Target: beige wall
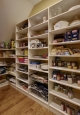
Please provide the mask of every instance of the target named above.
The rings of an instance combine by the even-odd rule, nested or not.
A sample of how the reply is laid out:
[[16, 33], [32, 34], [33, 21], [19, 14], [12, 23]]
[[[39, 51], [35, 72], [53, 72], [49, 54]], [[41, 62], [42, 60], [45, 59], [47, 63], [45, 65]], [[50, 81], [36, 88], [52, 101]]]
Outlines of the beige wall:
[[14, 35], [15, 25], [20, 22], [28, 18], [29, 15], [33, 7], [33, 3], [32, 5], [28, 0], [0, 0], [0, 42], [7, 41], [11, 39], [13, 35], [14, 38]]
[[59, 1], [60, 0], [42, 0], [42, 1], [35, 5], [32, 10], [29, 16], [31, 16], [35, 14], [48, 7]]

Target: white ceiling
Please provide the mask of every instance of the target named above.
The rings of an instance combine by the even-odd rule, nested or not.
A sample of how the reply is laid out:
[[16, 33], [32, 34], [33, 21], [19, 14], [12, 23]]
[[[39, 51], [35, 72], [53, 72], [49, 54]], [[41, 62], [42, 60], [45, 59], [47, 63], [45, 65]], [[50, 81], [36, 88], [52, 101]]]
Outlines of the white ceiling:
[[34, 5], [35, 5], [41, 1], [43, 0], [27, 0], [30, 2]]

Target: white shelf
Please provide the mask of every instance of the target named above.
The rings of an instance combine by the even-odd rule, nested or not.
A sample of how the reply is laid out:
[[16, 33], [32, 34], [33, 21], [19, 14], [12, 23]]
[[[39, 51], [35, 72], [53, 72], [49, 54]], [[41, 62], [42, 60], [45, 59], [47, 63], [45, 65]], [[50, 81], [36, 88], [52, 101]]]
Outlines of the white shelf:
[[43, 71], [42, 69], [32, 68], [28, 68], [31, 70], [37, 71], [45, 73], [48, 73], [48, 71]]
[[42, 49], [40, 50], [48, 49], [48, 47], [43, 47], [39, 48], [29, 48], [29, 50], [39, 50]]
[[77, 70], [65, 68], [66, 67], [50, 67], [50, 69], [62, 70], [63, 71], [73, 72], [80, 73], [80, 70], [78, 68]]
[[41, 58], [28, 58], [31, 60], [47, 60], [49, 59]]
[[49, 103], [49, 106], [56, 110], [65, 115], [68, 115], [66, 112], [61, 110], [61, 106], [53, 102], [52, 101], [50, 105]]
[[67, 20], [68, 19], [72, 17], [74, 17], [79, 14], [80, 10], [80, 7], [73, 10], [69, 11], [67, 11], [65, 12], [51, 18], [49, 20], [53, 22], [58, 20], [65, 19]]
[[80, 40], [75, 40], [77, 41], [69, 41], [56, 43], [51, 43], [48, 45], [61, 45], [74, 44], [79, 44], [80, 42]]
[[28, 72], [25, 72], [17, 70], [17, 72], [24, 73], [22, 74], [27, 74], [28, 76]]
[[44, 103], [48, 105], [48, 102], [47, 102], [41, 98], [34, 94], [30, 92], [29, 94], [33, 97]]
[[68, 96], [60, 92], [53, 90], [52, 89], [49, 93], [62, 99], [69, 102], [78, 106], [80, 106], [80, 100], [76, 98], [70, 99], [69, 100]]
[[10, 50], [11, 51], [15, 51], [15, 48], [11, 49], [8, 49], [0, 48], [0, 50], [4, 50], [5, 51]]
[[24, 82], [28, 84], [28, 80], [27, 80], [17, 77], [18, 80]]
[[57, 81], [59, 80], [49, 79], [50, 82], [52, 82], [60, 84], [65, 86], [72, 87], [72, 88], [80, 90], [80, 88], [77, 83], [69, 84], [68, 85], [68, 81], [63, 80]]
[[38, 36], [29, 37], [29, 39], [42, 38], [40, 39], [47, 38], [48, 37], [48, 33], [44, 33], [46, 34], [36, 35]]
[[12, 75], [16, 77], [16, 72], [8, 71], [8, 74]]
[[29, 64], [27, 63], [21, 63], [17, 62], [16, 64], [27, 65]]
[[35, 31], [38, 31], [46, 29], [48, 26], [48, 21], [44, 22], [43, 24], [43, 22], [34, 26], [28, 28]]
[[7, 72], [3, 74], [0, 74], [0, 76], [7, 75], [9, 73]]
[[80, 55], [48, 55], [51, 57], [70, 57], [68, 58], [76, 57], [80, 57]]
[[28, 91], [24, 89], [20, 86], [18, 85], [16, 85], [17, 87], [18, 88], [27, 93], [28, 93]]
[[61, 34], [66, 32], [68, 30], [73, 29], [77, 27], [78, 29], [80, 26], [80, 24], [76, 24], [76, 25], [65, 27], [67, 28], [56, 29], [58, 30], [54, 30], [48, 31], [51, 33], [55, 35], [57, 34]]
[[0, 88], [8, 85], [8, 81], [5, 82], [0, 84]]
[[0, 57], [0, 59], [11, 59], [9, 58], [14, 59], [15, 59], [15, 57]]
[[19, 56], [28, 57], [27, 55], [18, 54], [15, 56]]
[[16, 33], [26, 34], [28, 31], [28, 26], [27, 28], [17, 31]]
[[23, 37], [25, 38], [18, 39], [15, 41], [23, 41], [28, 40], [28, 37]]
[[16, 47], [16, 49], [25, 49], [29, 47], [27, 46], [23, 47]]

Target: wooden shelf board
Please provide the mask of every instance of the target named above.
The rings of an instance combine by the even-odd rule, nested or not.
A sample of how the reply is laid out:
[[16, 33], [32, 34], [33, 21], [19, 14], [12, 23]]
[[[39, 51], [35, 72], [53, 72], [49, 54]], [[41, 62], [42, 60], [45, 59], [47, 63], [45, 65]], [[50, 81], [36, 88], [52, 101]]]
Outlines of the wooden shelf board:
[[29, 48], [29, 50], [37, 50], [44, 49], [48, 49], [48, 47], [43, 47], [41, 48]]
[[0, 88], [8, 85], [9, 84], [7, 80], [6, 82], [0, 84]]
[[44, 39], [42, 38], [48, 38], [48, 33], [45, 33], [43, 34], [31, 37], [28, 38], [30, 39], [40, 38]]
[[23, 91], [27, 93], [29, 92], [21, 87], [22, 86], [16, 85], [17, 87], [18, 88]]
[[77, 70], [65, 68], [66, 67], [50, 67], [50, 69], [54, 69], [59, 70], [72, 72], [80, 73], [80, 70], [78, 68]]
[[59, 80], [49, 79], [50, 82], [52, 82], [56, 83], [70, 87], [72, 87], [72, 88], [80, 90], [80, 88], [77, 83], [69, 84], [68, 85], [68, 81], [63, 80], [57, 81]]
[[0, 76], [7, 75], [9, 73], [7, 72], [3, 74], [0, 74]]
[[15, 71], [25, 74], [29, 75], [28, 74], [28, 72], [25, 72], [17, 70]]
[[17, 62], [16, 64], [27, 65], [29, 64], [27, 63], [21, 63]]
[[48, 71], [43, 71], [42, 69], [30, 68], [28, 69], [32, 70], [37, 71], [45, 73], [48, 73]]
[[27, 46], [25, 47], [16, 47], [16, 49], [25, 49], [29, 47]]
[[51, 107], [56, 110], [65, 115], [68, 115], [66, 112], [61, 110], [61, 106], [53, 102], [52, 102], [48, 105]]
[[28, 28], [31, 30], [38, 31], [46, 29], [48, 26], [48, 21], [44, 22], [43, 24], [43, 22], [34, 26]]
[[48, 45], [60, 45], [73, 44], [79, 44], [80, 42], [80, 40], [75, 40], [77, 41], [69, 41], [56, 43], [51, 43]]
[[15, 49], [16, 48], [11, 49], [7, 49], [1, 48], [0, 49], [1, 50], [8, 51], [6, 50], [14, 51]]
[[48, 105], [48, 102], [47, 102], [41, 98], [37, 96], [37, 95], [30, 92], [29, 94], [33, 97], [44, 103]]
[[16, 72], [8, 71], [8, 74], [12, 75], [16, 77]]
[[17, 79], [28, 84], [28, 80], [25, 80], [21, 78], [17, 77]]
[[24, 34], [28, 32], [28, 27], [26, 28], [18, 31], [15, 33], [20, 33]]
[[80, 55], [48, 55], [51, 57], [67, 57], [71, 58], [74, 57], [78, 57], [79, 59]]
[[52, 30], [48, 32], [51, 33], [55, 35], [57, 34], [61, 34], [67, 32], [65, 31], [70, 31], [72, 29], [79, 28], [80, 26], [80, 24], [76, 24], [76, 25], [65, 27], [67, 28], [56, 29], [58, 30]]
[[47, 60], [49, 59], [41, 58], [29, 58], [29, 60]]
[[28, 40], [28, 37], [23, 37], [25, 38], [18, 39], [15, 41], [23, 41]]
[[69, 102], [78, 106], [80, 106], [80, 100], [76, 98], [70, 99], [69, 100], [68, 96], [60, 92], [53, 90], [52, 89], [49, 93], [60, 98]]
[[74, 17], [76, 16], [74, 15], [78, 15], [80, 10], [80, 7], [73, 10], [69, 11], [67, 11], [65, 12], [53, 17], [49, 19], [52, 23], [53, 22], [57, 20], [66, 19], [66, 20], [70, 18], [70, 19]]

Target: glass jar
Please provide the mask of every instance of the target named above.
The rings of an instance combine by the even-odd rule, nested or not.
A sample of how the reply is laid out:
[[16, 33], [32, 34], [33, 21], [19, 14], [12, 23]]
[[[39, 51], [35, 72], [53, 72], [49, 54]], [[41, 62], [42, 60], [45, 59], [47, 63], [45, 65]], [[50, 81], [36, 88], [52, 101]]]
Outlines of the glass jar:
[[80, 77], [77, 82], [78, 82], [78, 86], [80, 87]]
[[68, 83], [71, 84], [73, 83], [72, 77], [70, 76], [68, 76]]
[[59, 73], [57, 76], [57, 80], [60, 81], [61, 79], [59, 78], [61, 78]]
[[68, 93], [68, 97], [69, 99], [73, 99], [73, 95], [72, 91], [69, 91]]

